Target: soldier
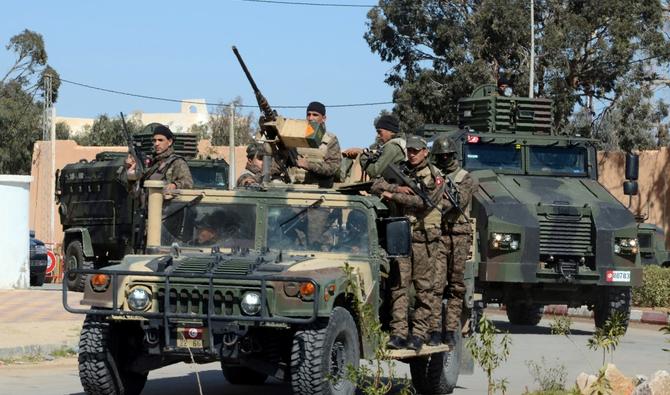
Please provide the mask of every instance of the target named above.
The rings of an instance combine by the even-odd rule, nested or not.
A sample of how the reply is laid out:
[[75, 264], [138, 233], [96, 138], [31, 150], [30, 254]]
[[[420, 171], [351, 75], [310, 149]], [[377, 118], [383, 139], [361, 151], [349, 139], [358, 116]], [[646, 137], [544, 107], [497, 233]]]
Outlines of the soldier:
[[362, 170], [372, 178], [380, 176], [388, 164], [394, 163], [398, 163], [407, 159], [406, 143], [404, 137], [400, 132], [399, 123], [398, 119], [391, 115], [383, 115], [376, 121], [375, 126], [378, 139], [381, 146], [376, 152], [359, 148], [350, 148], [343, 152], [344, 157], [353, 158], [360, 157], [360, 162]]
[[[154, 151], [153, 163], [142, 176], [142, 180], [163, 180], [167, 183], [163, 191], [168, 192], [175, 189], [188, 189], [193, 187], [193, 182], [191, 174], [185, 159], [175, 154], [172, 146], [174, 142], [174, 136], [170, 129], [162, 124], [153, 129], [153, 134], [152, 139]], [[127, 161], [126, 166], [129, 174], [135, 171], [135, 165], [134, 161]]]
[[[318, 148], [297, 148], [298, 157], [296, 165], [298, 169], [302, 169], [304, 174], [294, 175], [293, 179], [300, 183], [311, 184], [318, 184], [320, 187], [329, 188], [333, 186], [335, 176], [339, 171], [342, 158], [340, 148], [339, 142], [335, 134], [326, 131]], [[324, 104], [315, 101], [310, 103], [306, 110], [306, 120], [316, 123], [325, 129], [326, 113], [326, 108]]]
[[247, 162], [244, 170], [238, 178], [236, 184], [237, 187], [252, 187], [259, 186], [262, 181], [262, 170], [264, 150], [262, 144], [254, 142], [249, 144], [246, 150]]
[[[434, 163], [442, 172], [447, 180], [447, 187], [452, 189], [452, 196], [456, 197], [460, 210], [446, 198], [443, 202], [443, 221], [442, 226], [447, 255], [447, 269], [446, 284], [448, 297], [446, 327], [444, 334], [444, 342], [453, 347], [455, 340], [455, 333], [458, 329], [462, 311], [463, 300], [465, 293], [464, 275], [465, 263], [470, 252], [473, 231], [469, 218], [461, 213], [468, 213], [473, 193], [476, 188], [476, 183], [465, 169], [461, 168], [456, 157], [456, 144], [452, 139], [443, 136], [436, 139], [433, 144], [431, 151], [431, 157]], [[436, 289], [441, 299], [445, 277], [439, 274]]]
[[[427, 341], [433, 320], [433, 314], [440, 314], [441, 299], [435, 300], [433, 288], [435, 284], [433, 262], [446, 260], [440, 225], [442, 220], [440, 206], [432, 207], [420, 197], [414, 194], [409, 186], [390, 184], [381, 177], [373, 184], [372, 192], [397, 205], [402, 214], [408, 217], [412, 225], [412, 254], [410, 258], [401, 258], [396, 260], [397, 266], [392, 266], [390, 284], [392, 304], [391, 337], [387, 347], [394, 349], [406, 348], [417, 350]], [[427, 162], [428, 150], [425, 140], [412, 135], [407, 142], [408, 159], [407, 164], [418, 184], [424, 186], [429, 197], [434, 202], [439, 202], [442, 196], [444, 182], [439, 171]], [[409, 297], [408, 291], [412, 282], [416, 293], [414, 311], [412, 318], [412, 333], [409, 337], [407, 318]]]
[[504, 96], [508, 97], [513, 95], [513, 89], [510, 82], [507, 78], [501, 76], [498, 80], [497, 83], [497, 92], [499, 96]]

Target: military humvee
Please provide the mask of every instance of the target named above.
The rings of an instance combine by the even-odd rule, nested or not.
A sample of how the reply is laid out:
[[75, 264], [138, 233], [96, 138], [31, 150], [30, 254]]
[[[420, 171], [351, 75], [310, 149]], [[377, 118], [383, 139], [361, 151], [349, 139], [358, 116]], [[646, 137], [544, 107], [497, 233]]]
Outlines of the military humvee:
[[444, 133], [456, 141], [461, 164], [477, 180], [479, 187], [473, 198], [471, 216], [476, 224], [476, 246], [471, 266], [466, 267], [470, 276], [476, 278], [475, 288], [484, 303], [504, 303], [511, 324], [535, 325], [541, 320], [544, 304], [566, 304], [571, 307], [586, 305], [593, 309], [596, 326], [601, 327], [616, 311], [630, 316], [631, 287], [641, 284], [642, 274], [640, 264], [637, 227], [634, 215], [603, 187], [597, 180], [597, 153], [593, 139], [560, 135], [551, 126], [551, 101], [547, 99], [497, 96], [493, 84], [477, 88], [472, 96], [458, 101], [459, 127], [428, 125], [419, 133], [430, 138]]
[[[56, 176], [56, 198], [59, 204], [59, 215], [64, 233], [63, 248], [65, 269], [103, 267], [118, 261], [127, 253], [139, 253], [144, 247], [144, 221], [145, 215], [137, 199], [131, 198], [126, 184], [120, 179], [120, 172], [127, 154], [118, 152], [103, 152], [96, 155], [95, 160], [89, 161], [83, 160], [76, 163], [66, 165]], [[195, 135], [177, 134], [176, 152], [186, 158], [196, 186], [203, 188], [227, 188], [228, 165], [224, 160], [204, 159], [195, 159], [197, 151]], [[64, 279], [72, 291], [83, 291], [85, 277], [71, 274]], [[150, 134], [141, 134], [136, 136], [142, 150], [147, 154], [151, 152]]]
[[657, 225], [649, 223], [642, 223], [638, 225], [638, 236], [640, 248], [641, 265], [657, 265], [663, 267], [670, 267], [670, 252], [666, 248], [666, 239], [664, 231]]
[[[91, 309], [76, 308], [70, 305], [65, 292], [64, 306], [70, 312], [86, 314], [80, 340], [79, 367], [81, 381], [86, 394], [139, 394], [145, 384], [148, 371], [181, 361], [200, 363], [220, 361], [224, 377], [232, 384], [262, 384], [269, 376], [290, 382], [295, 394], [353, 394], [356, 387], [345, 379], [346, 365], [357, 366], [360, 358], [374, 358], [374, 347], [361, 326], [354, 300], [371, 305], [383, 316], [390, 256], [407, 256], [411, 247], [409, 223], [406, 218], [388, 218], [389, 210], [377, 197], [341, 193], [332, 189], [317, 189], [307, 185], [283, 185], [267, 189], [207, 190], [181, 190], [170, 200], [163, 200], [161, 181], [148, 181], [148, 218], [146, 255], [126, 255], [120, 264], [96, 270], [75, 270], [76, 274], [87, 275], [82, 303]], [[445, 353], [449, 346], [425, 347], [410, 359], [415, 386], [441, 393], [450, 392], [456, 384]], [[343, 270], [345, 263], [352, 269], [361, 294], [353, 295], [347, 286], [352, 277]]]

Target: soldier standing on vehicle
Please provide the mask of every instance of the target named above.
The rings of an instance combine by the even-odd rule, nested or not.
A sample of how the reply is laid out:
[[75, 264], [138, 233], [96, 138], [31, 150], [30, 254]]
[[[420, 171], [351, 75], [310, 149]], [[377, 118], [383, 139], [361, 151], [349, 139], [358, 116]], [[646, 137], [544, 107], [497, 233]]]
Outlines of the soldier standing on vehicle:
[[[318, 184], [320, 187], [329, 188], [333, 186], [335, 176], [339, 171], [342, 158], [339, 142], [335, 134], [326, 131], [318, 148], [297, 148], [298, 157], [296, 163], [297, 168], [304, 170], [304, 175], [297, 175], [297, 182], [307, 184]], [[309, 103], [306, 112], [306, 119], [319, 125], [325, 129], [326, 113], [326, 108], [324, 104], [316, 101]]]
[[264, 151], [262, 144], [255, 142], [249, 144], [246, 150], [247, 162], [244, 170], [237, 179], [236, 186], [239, 187], [259, 186], [261, 184], [263, 175], [262, 170]]
[[365, 172], [372, 178], [380, 176], [386, 167], [392, 163], [398, 163], [407, 159], [406, 143], [403, 135], [400, 133], [399, 122], [397, 118], [391, 115], [383, 115], [374, 123], [379, 141], [383, 145], [376, 151], [372, 151], [359, 148], [350, 148], [344, 151], [343, 155], [348, 158], [354, 158], [359, 157], [361, 168]]
[[[193, 187], [193, 182], [191, 174], [186, 161], [183, 157], [175, 154], [172, 146], [174, 142], [174, 136], [171, 130], [167, 127], [163, 125], [158, 125], [153, 130], [152, 140], [154, 149], [154, 155], [152, 164], [142, 176], [142, 180], [162, 180], [166, 181], [166, 185], [163, 191], [168, 192], [175, 189], [188, 189]], [[125, 164], [128, 174], [134, 173], [136, 165], [135, 160], [127, 160]]]
[[[443, 199], [443, 215], [442, 230], [447, 253], [446, 272], [446, 279], [443, 269], [436, 274], [436, 296], [441, 297], [446, 284], [448, 297], [446, 327], [444, 329], [444, 342], [450, 346], [454, 346], [456, 332], [459, 328], [465, 291], [464, 277], [465, 263], [470, 252], [473, 230], [469, 218], [462, 213], [468, 213], [473, 193], [476, 187], [476, 183], [465, 169], [461, 168], [456, 155], [456, 143], [445, 135], [437, 138], [434, 142], [431, 151], [431, 157], [434, 163], [444, 174], [447, 183], [446, 187], [450, 188], [452, 196], [455, 197], [460, 210], [448, 199]], [[435, 323], [435, 328], [441, 328], [442, 321]]]
[[[392, 303], [391, 337], [387, 346], [392, 349], [408, 348], [418, 351], [428, 339], [434, 314], [441, 315], [441, 298], [436, 301], [433, 288], [435, 284], [433, 262], [446, 260], [441, 228], [442, 217], [440, 205], [431, 206], [420, 197], [414, 194], [409, 186], [392, 184], [380, 178], [372, 185], [372, 193], [379, 194], [383, 199], [395, 203], [402, 214], [408, 217], [412, 225], [412, 257], [395, 259], [396, 265], [392, 265], [390, 281]], [[407, 140], [408, 167], [417, 184], [424, 188], [430, 200], [437, 203], [441, 200], [444, 182], [439, 171], [427, 161], [428, 151], [426, 141], [414, 135]], [[409, 289], [412, 283], [416, 293], [414, 310], [412, 317], [412, 332], [409, 336], [408, 315]]]

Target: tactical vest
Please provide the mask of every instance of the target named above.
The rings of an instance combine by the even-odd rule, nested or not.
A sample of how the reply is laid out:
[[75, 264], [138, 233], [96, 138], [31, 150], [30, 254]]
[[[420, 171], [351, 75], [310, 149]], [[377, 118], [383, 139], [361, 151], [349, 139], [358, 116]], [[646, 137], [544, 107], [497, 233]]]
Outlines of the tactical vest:
[[408, 159], [407, 155], [406, 142], [405, 138], [399, 137], [395, 137], [384, 144], [382, 148], [388, 144], [393, 144], [398, 145], [403, 153], [404, 157], [403, 161], [407, 161]]
[[[454, 209], [450, 210], [445, 214], [444, 219], [448, 224], [463, 224], [470, 223], [470, 219], [467, 215], [468, 210], [469, 206], [469, 201], [462, 205], [460, 201], [459, 203], [462, 210], [466, 215], [461, 214], [460, 210]], [[453, 181], [457, 188], [464, 179], [469, 173], [464, 169], [459, 167], [458, 169], [451, 173], [446, 176]]]
[[[410, 221], [413, 230], [418, 230], [436, 228], [441, 227], [442, 217], [441, 212], [442, 206], [440, 202], [442, 199], [436, 199], [436, 208], [429, 207], [425, 207], [419, 210], [411, 208], [407, 208], [405, 212]], [[428, 188], [428, 196], [432, 199], [436, 196], [441, 196], [443, 191], [443, 185], [436, 185], [436, 181], [441, 174], [430, 164], [416, 173], [416, 178], [422, 181], [424, 185]], [[435, 191], [435, 187], [440, 190]]]
[[[317, 163], [323, 161], [327, 152], [328, 145], [335, 137], [333, 133], [326, 132], [324, 135], [318, 148], [296, 148], [298, 155], [303, 156], [309, 163]], [[306, 169], [295, 167], [290, 167], [288, 171], [291, 183], [300, 184], [306, 184], [319, 183], [323, 177], [312, 177]]]
[[180, 156], [173, 154], [166, 159], [158, 163], [151, 167], [148, 171], [148, 179], [153, 180], [166, 180], [167, 175], [167, 171], [168, 171], [172, 163], [179, 159], [184, 159]]

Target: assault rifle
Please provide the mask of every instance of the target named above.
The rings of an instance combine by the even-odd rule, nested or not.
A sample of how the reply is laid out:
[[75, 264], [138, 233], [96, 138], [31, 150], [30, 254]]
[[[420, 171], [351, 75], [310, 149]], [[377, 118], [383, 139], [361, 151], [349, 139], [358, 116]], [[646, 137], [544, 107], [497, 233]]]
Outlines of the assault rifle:
[[413, 172], [404, 164], [389, 164], [382, 173], [383, 178], [390, 183], [400, 185], [404, 185], [410, 187], [413, 192], [422, 199], [425, 204], [432, 208], [438, 208], [425, 191], [425, 185], [421, 182], [417, 182], [412, 175]]
[[[457, 209], [461, 214], [467, 218], [467, 216], [460, 206], [460, 200], [458, 195], [458, 191], [452, 179], [445, 175], [446, 180], [446, 184], [444, 194], [451, 203], [453, 207]], [[456, 192], [452, 194], [452, 188]]]
[[232, 49], [250, 84], [253, 90], [260, 110], [262, 114], [259, 122], [261, 126], [261, 131], [267, 140], [272, 143], [273, 150], [275, 155], [283, 158], [288, 166], [297, 166], [297, 151], [286, 147], [281, 140], [279, 135], [275, 127], [267, 124], [269, 122], [275, 122], [279, 113], [272, 109], [267, 100], [260, 91], [255, 82], [251, 74], [241, 56], [237, 48], [233, 45]]
[[128, 146], [128, 150], [129, 154], [133, 157], [136, 163], [135, 171], [138, 176], [138, 180], [144, 173], [145, 169], [145, 156], [142, 152], [137, 150], [136, 144], [131, 134], [128, 129], [123, 113], [121, 111], [120, 115], [121, 117], [124, 135]]

